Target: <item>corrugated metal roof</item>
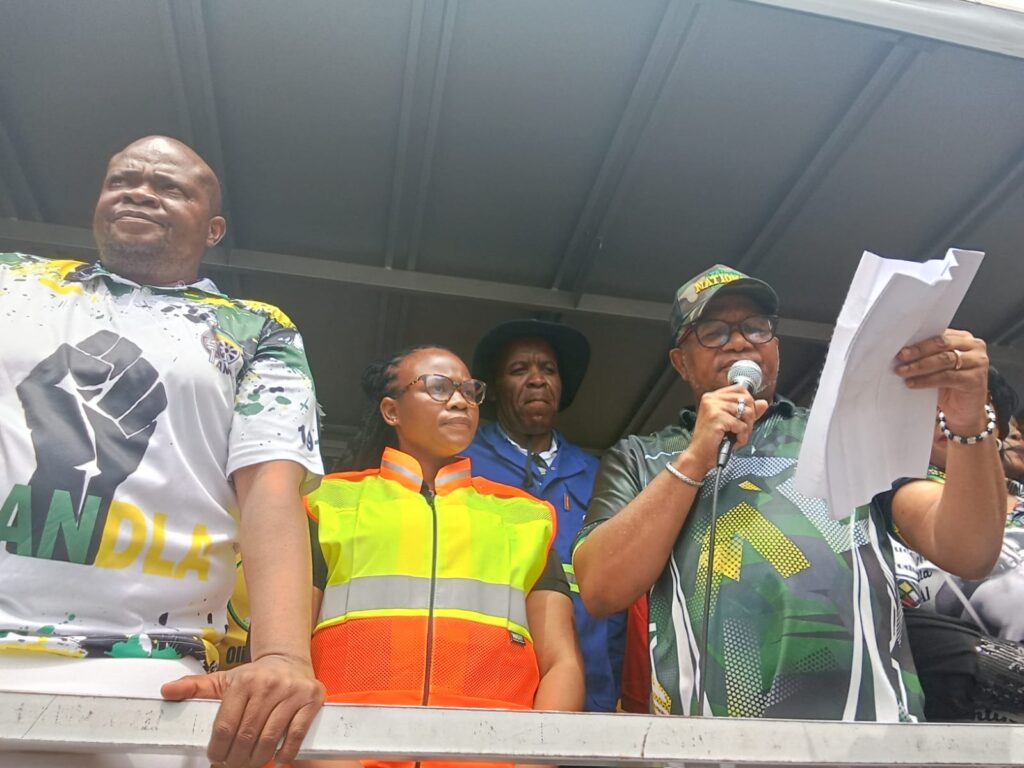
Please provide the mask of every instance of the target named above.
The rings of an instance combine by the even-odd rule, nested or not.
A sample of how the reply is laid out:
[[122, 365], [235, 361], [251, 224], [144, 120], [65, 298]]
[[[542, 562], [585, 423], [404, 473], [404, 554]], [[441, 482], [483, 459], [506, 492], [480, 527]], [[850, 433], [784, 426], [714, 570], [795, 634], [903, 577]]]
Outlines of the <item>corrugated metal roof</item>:
[[731, 263], [774, 283], [783, 302], [783, 390], [808, 400], [834, 319], [862, 250], [914, 260], [940, 256], [949, 244], [989, 253], [956, 321], [1001, 346], [992, 356], [1024, 393], [1022, 261], [1024, 227], [1024, 15], [957, 0], [791, 0], [579, 0], [497, 3], [480, 0], [331, 1], [133, 0], [7, 0], [0, 7], [0, 244], [42, 253], [89, 251], [92, 206], [107, 156], [137, 136], [164, 132], [190, 142], [222, 173], [232, 238], [209, 258], [209, 271], [228, 292], [280, 304], [303, 330], [329, 424], [341, 434], [356, 423], [362, 405], [357, 374], [370, 358], [401, 344], [433, 339], [468, 357], [480, 336], [498, 320], [535, 315], [559, 317], [587, 333], [595, 349], [590, 373], [561, 426], [586, 447], [604, 448], [626, 429], [657, 428], [690, 398], [685, 385], [665, 373], [668, 302], [679, 282], [714, 262]]

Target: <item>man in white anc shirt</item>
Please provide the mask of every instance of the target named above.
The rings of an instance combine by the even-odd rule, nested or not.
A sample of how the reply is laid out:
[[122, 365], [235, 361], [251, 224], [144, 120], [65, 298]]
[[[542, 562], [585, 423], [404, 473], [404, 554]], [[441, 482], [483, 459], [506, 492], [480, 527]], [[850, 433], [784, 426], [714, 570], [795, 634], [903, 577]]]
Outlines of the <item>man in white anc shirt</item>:
[[[217, 176], [193, 150], [173, 139], [155, 136], [136, 141], [111, 158], [95, 210], [94, 233], [100, 258], [93, 264], [0, 253], [0, 306], [4, 328], [0, 354], [0, 691], [222, 699], [207, 755], [232, 767], [293, 759], [324, 696], [309, 664], [310, 578], [308, 536], [299, 492], [321, 473], [314, 388], [300, 337], [291, 321], [273, 306], [228, 298], [197, 272], [203, 253], [225, 233]], [[246, 560], [253, 621], [252, 664], [218, 673], [215, 644], [224, 632], [238, 545]], [[181, 756], [80, 756], [75, 765], [206, 765]], [[44, 755], [0, 753], [0, 765], [46, 765]]]

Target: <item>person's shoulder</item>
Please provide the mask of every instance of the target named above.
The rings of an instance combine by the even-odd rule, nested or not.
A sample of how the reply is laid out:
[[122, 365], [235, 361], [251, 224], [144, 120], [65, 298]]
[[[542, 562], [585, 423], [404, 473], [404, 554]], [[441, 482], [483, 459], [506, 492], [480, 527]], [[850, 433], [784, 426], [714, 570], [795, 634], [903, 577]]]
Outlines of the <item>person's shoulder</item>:
[[522, 488], [492, 480], [486, 477], [474, 474], [471, 479], [471, 484], [476, 493], [481, 496], [512, 500], [518, 500], [535, 505], [546, 510], [554, 510], [550, 503], [531, 494]]
[[272, 320], [284, 328], [289, 329], [295, 329], [296, 327], [292, 320], [279, 308], [268, 303], [253, 300], [243, 299], [235, 300], [237, 304], [247, 310], [266, 317]]
[[693, 422], [687, 417], [693, 412], [684, 410], [677, 421], [653, 432], [632, 434], [621, 438], [617, 445], [628, 446], [633, 446], [642, 450], [646, 453], [650, 448], [659, 448], [681, 444], [688, 444], [693, 432]]
[[287, 315], [279, 308], [274, 305], [260, 301], [245, 299], [230, 299], [234, 304], [242, 309], [269, 319], [283, 328], [292, 330], [297, 329], [295, 325], [288, 315]]
[[808, 407], [797, 405], [788, 399], [778, 395], [762, 419], [765, 426], [765, 435], [788, 435], [792, 437], [802, 437], [808, 421], [810, 411]]
[[692, 437], [692, 423], [687, 420], [688, 411], [682, 411], [678, 421], [654, 432], [630, 434], [621, 438], [604, 452], [601, 462], [601, 472], [608, 473], [617, 465], [626, 467], [629, 473], [643, 475], [645, 471], [643, 467], [661, 466], [667, 461], [687, 448]]
[[366, 479], [380, 477], [380, 467], [374, 467], [365, 470], [337, 472], [328, 474], [321, 478], [319, 485], [305, 496], [307, 506], [315, 505], [321, 502], [331, 503], [344, 503], [352, 492], [358, 490]]
[[83, 261], [65, 259], [53, 259], [17, 252], [2, 252], [0, 256], [0, 269], [7, 269], [14, 273], [37, 279], [52, 279], [64, 280], [71, 272], [87, 265]]
[[48, 261], [39, 257], [17, 252], [0, 252], [0, 267], [17, 267], [26, 264], [31, 264]]
[[189, 301], [210, 306], [222, 311], [226, 310], [256, 319], [263, 323], [269, 322], [278, 329], [291, 330], [296, 330], [296, 326], [286, 313], [276, 306], [271, 304], [255, 300], [232, 297], [219, 292], [213, 284], [207, 281], [202, 281], [187, 288], [184, 293], [184, 297]]

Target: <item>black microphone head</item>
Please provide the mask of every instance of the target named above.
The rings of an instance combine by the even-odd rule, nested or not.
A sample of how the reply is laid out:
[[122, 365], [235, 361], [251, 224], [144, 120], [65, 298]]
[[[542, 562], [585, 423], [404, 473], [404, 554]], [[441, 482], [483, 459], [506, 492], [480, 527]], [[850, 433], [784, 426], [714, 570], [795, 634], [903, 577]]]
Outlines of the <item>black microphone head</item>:
[[728, 375], [728, 381], [732, 384], [742, 384], [750, 393], [755, 395], [761, 390], [763, 377], [760, 366], [756, 362], [745, 359], [737, 361], [729, 368]]

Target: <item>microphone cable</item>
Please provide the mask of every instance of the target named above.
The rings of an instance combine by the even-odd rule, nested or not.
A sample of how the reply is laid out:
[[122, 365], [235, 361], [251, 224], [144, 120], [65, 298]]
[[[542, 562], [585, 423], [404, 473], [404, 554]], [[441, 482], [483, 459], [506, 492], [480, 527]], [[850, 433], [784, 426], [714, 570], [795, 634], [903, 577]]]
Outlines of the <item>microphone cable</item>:
[[701, 632], [699, 648], [700, 655], [697, 703], [697, 716], [703, 715], [708, 663], [708, 644], [710, 607], [715, 557], [715, 549], [717, 533], [718, 500], [721, 477], [723, 466], [717, 465], [714, 471], [714, 481], [709, 532], [709, 538], [703, 606]]
[[[714, 475], [714, 482], [709, 533], [708, 556], [707, 560], [700, 644], [699, 678], [697, 686], [698, 696], [698, 716], [703, 714], [707, 679], [709, 626], [711, 594], [714, 574], [718, 511], [718, 499], [723, 469], [730, 459], [735, 436], [727, 434], [720, 445]], [[762, 389], [762, 371], [758, 363], [747, 359], [737, 361], [730, 366], [728, 373], [729, 385], [741, 384], [753, 398]], [[741, 413], [737, 409], [737, 417]]]

